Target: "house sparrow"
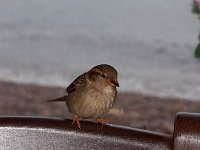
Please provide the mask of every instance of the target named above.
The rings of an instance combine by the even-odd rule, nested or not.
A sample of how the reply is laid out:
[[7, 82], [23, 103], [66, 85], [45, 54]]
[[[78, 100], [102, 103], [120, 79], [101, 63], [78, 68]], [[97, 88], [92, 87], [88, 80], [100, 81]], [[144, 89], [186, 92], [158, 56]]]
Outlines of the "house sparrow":
[[107, 122], [106, 118], [102, 118], [102, 115], [108, 113], [111, 108], [112, 108], [115, 101], [117, 95], [117, 91], [116, 87], [120, 87], [117, 78], [117, 72], [115, 68], [109, 65], [105, 64], [101, 64], [94, 67], [87, 72], [84, 73], [76, 78], [66, 89], [67, 95], [60, 98], [55, 99], [51, 100], [48, 100], [48, 102], [62, 101], [66, 101], [66, 105], [70, 113], [73, 113], [73, 123], [76, 122], [79, 128], [81, 128], [79, 120], [83, 119], [96, 118], [98, 123], [99, 122], [103, 124]]

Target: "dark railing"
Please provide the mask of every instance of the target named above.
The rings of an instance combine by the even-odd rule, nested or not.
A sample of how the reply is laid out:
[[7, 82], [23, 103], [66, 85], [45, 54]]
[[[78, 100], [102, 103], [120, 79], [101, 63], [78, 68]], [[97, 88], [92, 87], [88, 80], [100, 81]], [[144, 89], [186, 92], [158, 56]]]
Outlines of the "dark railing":
[[75, 125], [71, 125], [72, 121], [67, 119], [49, 118], [27, 117], [0, 117], [0, 150], [15, 149], [50, 149], [54, 150], [65, 149], [73, 149], [71, 150], [79, 149], [86, 150], [98, 149], [102, 150], [107, 149], [120, 149], [151, 150], [199, 150], [200, 148], [200, 114], [186, 113], [178, 113], [175, 120], [174, 130], [174, 134], [172, 135], [163, 134], [149, 131], [125, 127], [121, 126], [111, 125], [102, 126], [95, 123], [90, 122], [86, 121], [81, 123], [81, 131]]

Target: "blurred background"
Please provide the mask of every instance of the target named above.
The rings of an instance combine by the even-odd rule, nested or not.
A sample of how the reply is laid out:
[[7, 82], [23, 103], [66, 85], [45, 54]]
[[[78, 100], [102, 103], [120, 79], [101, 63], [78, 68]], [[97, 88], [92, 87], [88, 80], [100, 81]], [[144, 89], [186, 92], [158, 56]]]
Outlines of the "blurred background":
[[50, 98], [54, 98], [65, 94], [65, 88], [79, 75], [97, 64], [106, 63], [112, 65], [118, 70], [120, 87], [119, 94], [116, 106], [110, 113], [114, 123], [135, 127], [160, 131], [168, 133], [172, 132], [175, 113], [178, 111], [191, 111], [198, 112], [200, 97], [200, 62], [194, 58], [193, 52], [198, 41], [198, 34], [200, 29], [199, 22], [196, 16], [191, 13], [192, 0], [167, 0], [163, 1], [159, 0], [122, 0], [103, 0], [99, 1], [89, 0], [41, 0], [33, 0], [29, 1], [21, 0], [10, 1], [4, 0], [0, 0], [0, 90], [1, 110], [0, 115], [33, 115], [56, 116], [65, 116], [67, 110], [64, 104], [51, 104], [41, 103], [41, 101]]

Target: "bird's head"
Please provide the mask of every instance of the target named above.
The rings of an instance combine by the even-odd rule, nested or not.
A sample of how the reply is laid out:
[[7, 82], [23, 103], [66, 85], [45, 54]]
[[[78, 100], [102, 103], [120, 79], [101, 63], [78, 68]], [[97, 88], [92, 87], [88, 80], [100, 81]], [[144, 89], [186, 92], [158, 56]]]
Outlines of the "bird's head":
[[89, 70], [88, 74], [89, 72], [89, 80], [95, 83], [96, 85], [105, 87], [110, 86], [115, 87], [113, 88], [119, 87], [118, 79], [117, 78], [117, 74], [118, 76], [116, 69], [113, 67], [109, 65], [105, 64], [101, 64], [99, 65], [98, 65], [94, 67], [90, 70]]

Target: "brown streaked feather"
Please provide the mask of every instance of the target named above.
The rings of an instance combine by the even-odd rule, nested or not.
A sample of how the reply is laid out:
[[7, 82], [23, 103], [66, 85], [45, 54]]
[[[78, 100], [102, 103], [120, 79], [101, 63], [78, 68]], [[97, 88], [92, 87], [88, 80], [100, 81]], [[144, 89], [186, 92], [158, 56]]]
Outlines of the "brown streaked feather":
[[83, 73], [83, 74], [79, 76], [67, 87], [66, 91], [68, 94], [73, 92], [77, 89], [83, 87], [87, 86], [86, 85], [86, 81], [87, 83], [86, 78], [86, 74], [88, 73]]
[[92, 68], [91, 70], [95, 70], [103, 73], [107, 73], [108, 76], [111, 77], [109, 76], [113, 76], [117, 77], [117, 72], [115, 68], [114, 67], [107, 64], [102, 64], [98, 65]]

